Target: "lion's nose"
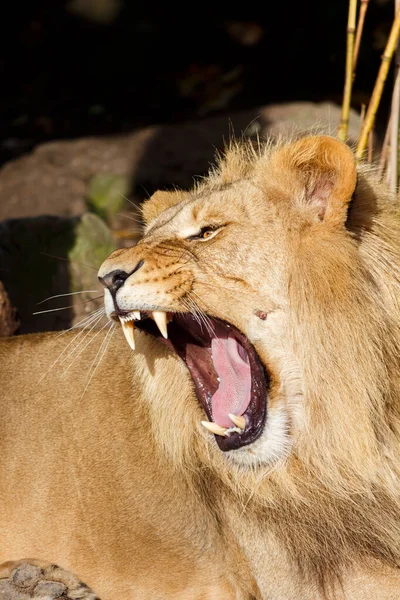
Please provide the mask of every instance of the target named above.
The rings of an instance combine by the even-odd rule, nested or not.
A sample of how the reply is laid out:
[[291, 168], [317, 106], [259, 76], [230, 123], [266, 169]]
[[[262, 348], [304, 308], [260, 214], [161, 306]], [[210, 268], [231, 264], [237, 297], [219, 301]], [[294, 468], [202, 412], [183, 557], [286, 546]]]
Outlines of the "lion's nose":
[[129, 276], [129, 274], [122, 270], [114, 270], [102, 277], [99, 277], [99, 281], [112, 292], [116, 292], [124, 283]]
[[122, 287], [127, 278], [134, 273], [140, 269], [144, 262], [145, 261], [141, 260], [130, 273], [120, 269], [114, 270], [101, 277], [98, 277], [99, 281], [106, 287], [108, 288], [111, 293], [116, 293], [120, 287]]

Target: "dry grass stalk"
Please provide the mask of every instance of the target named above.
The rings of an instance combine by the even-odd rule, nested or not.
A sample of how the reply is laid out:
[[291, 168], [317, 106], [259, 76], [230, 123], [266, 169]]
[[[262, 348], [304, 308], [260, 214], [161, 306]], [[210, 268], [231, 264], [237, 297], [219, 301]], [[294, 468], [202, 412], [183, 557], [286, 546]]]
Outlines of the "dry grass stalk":
[[373, 131], [372, 129], [369, 133], [368, 140], [368, 152], [367, 159], [369, 163], [372, 163], [373, 157]]
[[358, 18], [356, 34], [355, 39], [353, 61], [353, 82], [356, 74], [356, 69], [359, 52], [363, 30], [364, 26], [365, 18], [369, 3], [369, 0], [360, 0], [361, 4], [360, 5], [359, 18]]
[[380, 156], [378, 173], [380, 178], [382, 179], [386, 166], [389, 152], [390, 133], [391, 129], [391, 116], [390, 114], [387, 126], [384, 139]]
[[399, 121], [400, 95], [400, 74], [397, 70], [392, 98], [391, 113], [391, 117], [389, 137], [388, 169], [387, 172], [387, 182], [390, 189], [393, 193], [397, 193], [398, 181], [398, 143]]
[[396, 47], [400, 31], [400, 10], [397, 10], [395, 18], [392, 26], [387, 44], [382, 58], [380, 67], [365, 119], [356, 150], [356, 155], [357, 159], [361, 159], [365, 151], [367, 145], [369, 134], [372, 130], [375, 120], [376, 113], [379, 105], [390, 64], [394, 51]]
[[357, 0], [350, 0], [349, 7], [347, 30], [346, 63], [346, 67], [345, 82], [340, 122], [338, 130], [338, 136], [340, 140], [345, 141], [347, 140], [350, 107], [353, 77], [354, 38], [356, 26], [356, 22]]
[[360, 133], [362, 128], [365, 118], [366, 108], [366, 104], [364, 103], [363, 102], [361, 106], [360, 117]]
[[[398, 163], [399, 145], [398, 141], [399, 131], [400, 94], [400, 51], [399, 44], [397, 44], [395, 55], [394, 86], [393, 91], [391, 107], [390, 145], [387, 176], [387, 182], [390, 189], [393, 193], [396, 193], [398, 188]], [[396, 0], [395, 7], [397, 12], [400, 8], [400, 0]]]

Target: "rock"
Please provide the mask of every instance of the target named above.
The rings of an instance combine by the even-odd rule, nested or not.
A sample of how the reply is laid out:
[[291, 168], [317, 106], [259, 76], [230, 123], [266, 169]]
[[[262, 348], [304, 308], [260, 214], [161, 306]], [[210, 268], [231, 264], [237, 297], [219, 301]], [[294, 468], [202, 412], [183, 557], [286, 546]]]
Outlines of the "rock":
[[7, 336], [11, 336], [18, 328], [20, 324], [19, 320], [17, 316], [16, 311], [11, 304], [3, 284], [0, 281], [0, 337]]
[[84, 180], [76, 176], [67, 168], [61, 168], [51, 162], [48, 158], [41, 157], [40, 147], [33, 153], [6, 164], [0, 170], [0, 219], [51, 214], [66, 216], [78, 215], [85, 211], [86, 207], [85, 197], [86, 193], [86, 184]]
[[[0, 272], [12, 303], [17, 309], [21, 319], [21, 332], [64, 329], [78, 321], [101, 303], [102, 292], [96, 278], [98, 266], [115, 247], [114, 238], [119, 246], [132, 245], [140, 236], [141, 226], [137, 216], [129, 215], [124, 218], [119, 215], [124, 197], [128, 195], [137, 203], [159, 188], [191, 187], [194, 176], [205, 174], [214, 160], [216, 150], [221, 149], [229, 138], [239, 135], [263, 138], [270, 134], [312, 130], [324, 133], [334, 133], [340, 118], [340, 107], [327, 103], [317, 104], [302, 102], [280, 105], [273, 105], [179, 124], [149, 127], [121, 136], [50, 142], [39, 146], [33, 153], [6, 164], [0, 171], [0, 219], [9, 219], [0, 224]], [[355, 142], [359, 131], [359, 116], [352, 110], [350, 120], [349, 141]], [[78, 291], [75, 295], [38, 304], [47, 297]], [[98, 216], [86, 212], [89, 208], [108, 222], [115, 236]], [[38, 315], [32, 314], [39, 310], [51, 311]], [[52, 310], [57, 306], [68, 307], [59, 311]], [[93, 294], [82, 290], [100, 290]]]
[[[97, 269], [101, 263], [115, 247], [114, 239], [109, 229], [100, 218], [92, 214], [85, 214], [80, 217], [65, 218], [54, 216], [47, 216], [7, 220], [0, 223], [0, 271], [11, 302], [17, 308], [21, 322], [20, 333], [66, 329], [78, 320], [102, 304], [103, 291], [97, 280]], [[79, 293], [42, 302], [47, 297], [95, 289], [95, 293]], [[35, 315], [34, 313], [42, 310], [47, 312]], [[52, 310], [60, 306], [62, 310]], [[92, 302], [93, 297], [98, 299]]]
[[[106, 175], [110, 184], [117, 175], [128, 179], [131, 193], [135, 190], [137, 199], [141, 199], [159, 187], [179, 186], [185, 188], [191, 186], [195, 175], [203, 175], [214, 160], [216, 150], [221, 149], [226, 141], [234, 135], [257, 133], [263, 139], [268, 133], [276, 134], [282, 131], [304, 131], [312, 128], [321, 132], [334, 133], [340, 118], [340, 107], [330, 103], [317, 104], [306, 102], [299, 102], [264, 107], [211, 117], [181, 124], [149, 127], [125, 135], [52, 142], [40, 145], [30, 154], [7, 164], [0, 169], [0, 219], [51, 214], [61, 216], [81, 215], [87, 208], [94, 184], [108, 181], [94, 178]], [[355, 142], [359, 132], [359, 116], [351, 110], [349, 140]]]
[[[68, 257], [70, 262], [71, 291], [91, 290], [97, 288], [100, 294], [79, 294], [79, 298], [78, 303], [87, 302], [86, 306], [81, 304], [84, 310], [77, 310], [79, 304], [75, 303], [75, 317], [83, 316], [92, 310], [97, 306], [101, 305], [103, 300], [103, 289], [99, 284], [97, 280], [97, 272], [100, 265], [105, 259], [116, 247], [113, 237], [109, 229], [103, 221], [94, 214], [86, 213], [80, 219], [74, 228], [75, 238], [73, 245], [68, 253]], [[95, 295], [101, 295], [101, 301], [96, 304], [88, 301]]]
[[[271, 105], [251, 111], [247, 110], [230, 115], [216, 116], [179, 125], [164, 126], [155, 130], [151, 138], [147, 139], [145, 151], [142, 152], [140, 161], [132, 162], [131, 172], [133, 189], [143, 186], [149, 194], [159, 188], [178, 186], [182, 188], [192, 187], [194, 176], [203, 176], [215, 160], [216, 151], [222, 150], [231, 137], [248, 137], [264, 139], [270, 135], [277, 136], [283, 133], [294, 134], [312, 129], [321, 133], [335, 133], [340, 116], [340, 108], [330, 103], [315, 104], [306, 102], [278, 105]], [[350, 120], [349, 141], [354, 142], [359, 134], [359, 118], [356, 112], [352, 110]]]

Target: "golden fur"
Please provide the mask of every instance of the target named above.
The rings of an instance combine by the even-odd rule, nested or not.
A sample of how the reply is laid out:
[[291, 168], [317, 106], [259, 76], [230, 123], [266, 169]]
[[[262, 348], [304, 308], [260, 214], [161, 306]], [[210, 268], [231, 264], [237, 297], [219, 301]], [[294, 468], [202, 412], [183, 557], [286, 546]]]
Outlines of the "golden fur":
[[[1, 343], [1, 371], [0, 558], [7, 560], [35, 554], [73, 570], [105, 600], [223, 599], [306, 600], [312, 599], [391, 600], [400, 598], [400, 223], [393, 199], [369, 169], [356, 167], [351, 150], [331, 137], [314, 136], [254, 149], [249, 143], [232, 145], [216, 169], [190, 192], [157, 192], [144, 206], [146, 233], [137, 247], [114, 252], [100, 268], [100, 276], [118, 268], [130, 272], [141, 259], [145, 265], [121, 287], [120, 301], [128, 311], [147, 307], [174, 312], [191, 310], [229, 321], [249, 337], [271, 377], [267, 420], [263, 436], [252, 445], [222, 454], [213, 437], [199, 426], [205, 415], [195, 396], [190, 375], [178, 357], [146, 334], [136, 332], [136, 353], [131, 352], [118, 328], [94, 377], [86, 384], [103, 332], [83, 351], [64, 377], [57, 357], [74, 337], [49, 334], [10, 339]], [[192, 234], [210, 223], [220, 227], [210, 241], [188, 241]]]

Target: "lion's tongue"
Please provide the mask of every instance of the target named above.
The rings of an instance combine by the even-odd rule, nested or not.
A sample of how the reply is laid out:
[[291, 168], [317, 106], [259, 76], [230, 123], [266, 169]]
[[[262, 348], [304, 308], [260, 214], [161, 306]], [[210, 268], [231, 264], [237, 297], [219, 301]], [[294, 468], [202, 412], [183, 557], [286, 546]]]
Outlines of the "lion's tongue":
[[230, 335], [227, 337], [214, 337], [211, 344], [213, 364], [220, 380], [219, 387], [212, 398], [212, 413], [213, 421], [221, 426], [228, 427], [232, 427], [234, 423], [228, 418], [228, 413], [239, 415], [243, 414], [246, 410], [249, 404], [251, 396], [251, 372], [246, 353], [235, 338]]

